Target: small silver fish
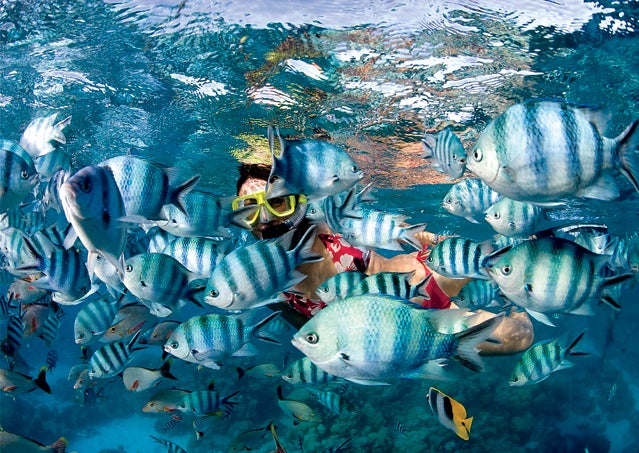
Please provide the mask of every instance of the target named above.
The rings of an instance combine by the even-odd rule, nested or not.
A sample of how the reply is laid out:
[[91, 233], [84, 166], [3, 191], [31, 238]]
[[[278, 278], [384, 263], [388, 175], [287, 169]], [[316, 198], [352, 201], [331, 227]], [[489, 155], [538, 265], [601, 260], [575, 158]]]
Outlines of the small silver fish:
[[429, 133], [425, 133], [422, 143], [425, 152], [424, 157], [433, 159], [436, 169], [449, 175], [449, 179], [456, 179], [462, 176], [466, 167], [466, 153], [460, 140], [449, 125], [445, 129], [433, 134]]

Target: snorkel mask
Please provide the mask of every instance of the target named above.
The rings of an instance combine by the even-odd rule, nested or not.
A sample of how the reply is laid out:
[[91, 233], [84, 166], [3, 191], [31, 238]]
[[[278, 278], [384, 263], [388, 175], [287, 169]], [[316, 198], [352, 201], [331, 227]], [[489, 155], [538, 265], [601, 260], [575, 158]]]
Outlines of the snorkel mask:
[[[254, 228], [258, 222], [264, 226], [259, 229], [264, 239], [278, 237], [296, 227], [301, 223], [305, 216], [307, 208], [307, 198], [303, 195], [290, 195], [283, 197], [275, 197], [267, 200], [264, 190], [259, 192], [253, 193], [237, 197], [233, 200], [232, 205], [233, 211], [245, 211], [246, 213], [243, 220], [247, 226]], [[288, 217], [288, 219], [279, 223], [273, 221], [278, 219], [282, 219]]]

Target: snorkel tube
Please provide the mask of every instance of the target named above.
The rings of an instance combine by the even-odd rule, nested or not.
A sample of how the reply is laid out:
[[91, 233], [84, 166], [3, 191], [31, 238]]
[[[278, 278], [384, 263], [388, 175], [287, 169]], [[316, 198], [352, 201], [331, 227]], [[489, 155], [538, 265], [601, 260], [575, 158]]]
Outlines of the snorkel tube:
[[281, 223], [274, 225], [268, 225], [261, 231], [263, 239], [269, 239], [279, 237], [295, 228], [299, 226], [305, 218], [307, 210], [308, 204], [305, 200], [304, 202], [299, 202], [294, 212], [289, 219]]

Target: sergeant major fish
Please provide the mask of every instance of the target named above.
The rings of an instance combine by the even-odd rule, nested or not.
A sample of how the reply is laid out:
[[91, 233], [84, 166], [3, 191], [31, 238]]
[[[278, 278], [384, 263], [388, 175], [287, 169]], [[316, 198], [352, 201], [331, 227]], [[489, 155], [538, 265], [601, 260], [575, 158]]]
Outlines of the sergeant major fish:
[[617, 137], [612, 139], [601, 136], [602, 124], [599, 112], [566, 102], [530, 100], [510, 107], [490, 122], [481, 134], [468, 159], [468, 168], [494, 190], [514, 200], [534, 202], [553, 202], [571, 196], [610, 200], [618, 197], [619, 193], [613, 177], [618, 170], [625, 175], [637, 191], [639, 191], [639, 157], [635, 154], [639, 144], [638, 121], [634, 121]]
[[492, 227], [496, 232], [508, 237], [519, 236], [528, 236], [534, 233], [542, 212], [539, 206], [529, 203], [513, 200], [504, 196], [503, 198], [490, 207], [485, 212], [485, 219]]
[[40, 180], [40, 176], [37, 172], [32, 159], [27, 152], [14, 142], [7, 140], [0, 140], [0, 213], [3, 213], [15, 207], [36, 187]]
[[277, 316], [280, 312], [274, 312], [256, 324], [248, 325], [244, 320], [243, 316], [238, 317], [215, 314], [197, 316], [189, 319], [176, 328], [164, 345], [164, 350], [180, 359], [215, 369], [220, 367], [218, 362], [230, 356], [244, 356], [256, 354], [249, 345], [250, 341], [256, 338], [273, 343], [279, 342], [269, 337], [263, 328], [270, 320]]
[[479, 223], [474, 216], [484, 212], [501, 198], [500, 194], [489, 187], [479, 178], [465, 178], [452, 186], [444, 197], [442, 203], [442, 207], [448, 212], [454, 215], [465, 218], [473, 223]]
[[425, 152], [423, 157], [432, 158], [435, 162], [435, 168], [444, 173], [448, 174], [449, 179], [456, 179], [462, 176], [466, 167], [466, 153], [460, 140], [450, 126], [436, 133], [425, 133], [422, 143]]
[[[279, 197], [294, 194], [304, 194], [311, 201], [342, 192], [351, 188], [363, 177], [363, 173], [345, 151], [330, 143], [318, 140], [284, 140], [279, 135], [279, 131], [269, 127], [268, 132], [269, 143], [273, 159], [273, 164], [267, 189], [267, 198]], [[274, 145], [275, 133], [280, 141], [281, 149], [279, 156], [275, 154]]]
[[295, 232], [291, 231], [276, 239], [264, 240], [236, 249], [224, 257], [213, 271], [206, 287], [204, 301], [208, 304], [228, 310], [243, 310], [256, 307], [273, 302], [272, 297], [278, 293], [293, 286], [306, 278], [306, 275], [294, 269], [301, 264], [324, 259], [311, 250], [315, 239], [314, 227], [311, 227], [296, 246], [291, 249], [291, 242]]
[[522, 356], [515, 366], [509, 380], [509, 385], [514, 386], [520, 386], [534, 384], [543, 381], [552, 373], [573, 366], [571, 362], [566, 359], [570, 356], [587, 355], [587, 353], [572, 351], [584, 335], [586, 331], [582, 331], [568, 346], [564, 339], [556, 339], [540, 341], [524, 352]]
[[[59, 191], [62, 207], [66, 217], [73, 227], [73, 229], [88, 252], [87, 267], [90, 277], [94, 274], [96, 256], [99, 253], [117, 268], [120, 278], [124, 275], [123, 265], [127, 234], [126, 223], [119, 221], [126, 213], [123, 200], [110, 168], [104, 164], [103, 166], [89, 166], [81, 169], [62, 184]], [[71, 236], [65, 245], [71, 245], [75, 240], [75, 236]]]
[[[369, 385], [384, 384], [387, 379], [398, 378], [413, 379], [442, 378], [444, 374], [441, 365], [446, 359], [454, 359], [473, 371], [481, 371], [482, 364], [476, 348], [478, 344], [488, 338], [494, 329], [501, 321], [501, 317], [495, 317], [461, 332], [453, 334], [443, 334], [438, 331], [441, 320], [439, 310], [425, 310], [416, 308], [402, 299], [384, 295], [371, 294], [346, 298], [330, 304], [312, 318], [294, 335], [292, 343], [324, 371], [357, 383]], [[450, 310], [442, 310], [447, 320], [452, 316]]]

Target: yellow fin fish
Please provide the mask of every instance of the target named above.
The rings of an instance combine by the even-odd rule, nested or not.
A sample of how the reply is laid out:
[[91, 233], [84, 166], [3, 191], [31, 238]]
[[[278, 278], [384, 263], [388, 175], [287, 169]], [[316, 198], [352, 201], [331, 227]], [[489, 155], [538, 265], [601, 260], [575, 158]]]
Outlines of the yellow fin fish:
[[470, 433], [473, 417], [467, 417], [466, 409], [463, 405], [440, 391], [431, 386], [427, 395], [427, 400], [433, 412], [438, 418], [441, 424], [455, 432], [461, 438], [465, 440], [469, 440]]

